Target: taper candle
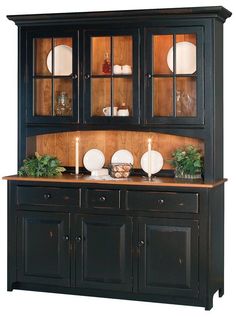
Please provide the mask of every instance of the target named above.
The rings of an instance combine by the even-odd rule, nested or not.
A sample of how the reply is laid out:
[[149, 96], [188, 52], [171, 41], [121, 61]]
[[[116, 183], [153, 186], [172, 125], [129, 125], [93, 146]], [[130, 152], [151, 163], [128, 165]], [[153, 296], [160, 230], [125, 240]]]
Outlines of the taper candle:
[[79, 173], [79, 137], [76, 137], [75, 146], [75, 175], [78, 175]]
[[151, 172], [152, 168], [151, 163], [151, 149], [152, 151], [151, 145], [152, 141], [150, 137], [148, 140], [148, 178], [151, 178]]

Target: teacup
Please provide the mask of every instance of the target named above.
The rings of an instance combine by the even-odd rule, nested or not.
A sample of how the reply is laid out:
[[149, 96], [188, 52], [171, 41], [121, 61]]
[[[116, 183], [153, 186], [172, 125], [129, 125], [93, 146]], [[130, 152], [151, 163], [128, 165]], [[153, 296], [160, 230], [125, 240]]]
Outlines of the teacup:
[[[111, 108], [109, 105], [108, 107], [104, 107], [103, 110], [104, 115], [107, 116], [111, 116]], [[118, 111], [118, 107], [113, 107], [113, 116], [117, 116]]]
[[127, 109], [119, 109], [118, 112], [118, 116], [129, 116], [129, 110]]
[[122, 74], [122, 66], [120, 65], [114, 65], [113, 68], [113, 73], [116, 74]]
[[122, 68], [122, 74], [132, 74], [132, 69], [130, 65], [123, 65]]

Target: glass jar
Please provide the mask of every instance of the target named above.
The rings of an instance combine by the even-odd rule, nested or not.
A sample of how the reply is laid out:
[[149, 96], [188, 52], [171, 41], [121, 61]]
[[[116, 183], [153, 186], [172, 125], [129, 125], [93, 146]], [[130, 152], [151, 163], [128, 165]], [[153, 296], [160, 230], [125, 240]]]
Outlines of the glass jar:
[[58, 94], [57, 99], [57, 103], [55, 109], [55, 114], [58, 116], [68, 116], [72, 114], [72, 112], [71, 103], [67, 93], [63, 91], [59, 93]]

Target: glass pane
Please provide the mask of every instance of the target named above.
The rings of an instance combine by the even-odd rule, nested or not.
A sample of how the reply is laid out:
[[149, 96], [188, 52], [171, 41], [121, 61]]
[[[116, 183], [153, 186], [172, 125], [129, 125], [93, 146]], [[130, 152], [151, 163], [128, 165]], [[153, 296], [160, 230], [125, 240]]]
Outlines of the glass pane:
[[179, 116], [193, 117], [196, 116], [196, 80], [195, 78], [183, 77], [178, 77], [176, 80], [176, 115]]
[[92, 78], [91, 81], [91, 111], [92, 116], [110, 116], [111, 114], [111, 108], [110, 110], [111, 104], [111, 79], [109, 78]]
[[116, 74], [132, 74], [132, 65], [133, 67], [132, 53], [133, 45], [132, 40], [132, 36], [115, 36], [111, 39], [113, 39], [113, 73]]
[[[54, 57], [54, 72], [53, 74], [57, 76], [68, 76], [72, 74], [72, 38], [55, 38], [53, 39]], [[52, 52], [50, 52], [48, 56], [49, 61], [52, 57]]]
[[34, 39], [34, 74], [37, 75], [49, 75], [52, 73], [48, 70], [52, 68], [52, 62], [47, 60], [49, 52], [51, 52], [52, 46], [52, 39], [50, 38], [38, 38]]
[[196, 34], [180, 34], [176, 35], [176, 74], [192, 74], [196, 72]]
[[153, 115], [156, 116], [173, 116], [173, 78], [153, 78]]
[[154, 36], [153, 37], [153, 73], [156, 74], [171, 74], [173, 71], [173, 54], [171, 60], [169, 56], [173, 50], [173, 35], [156, 35]]
[[133, 105], [132, 103], [133, 99], [133, 85], [132, 87], [133, 82], [132, 79], [122, 78], [114, 78], [113, 81], [113, 98], [114, 114], [116, 114], [116, 111], [118, 116], [130, 116], [132, 115], [132, 111]]
[[73, 107], [72, 100], [73, 93], [72, 92], [72, 80], [70, 79], [54, 79], [54, 115], [59, 116], [72, 116], [72, 111]]
[[37, 115], [44, 116], [48, 116], [52, 115], [52, 80], [50, 79], [34, 79], [34, 107], [35, 105], [34, 111], [35, 109], [34, 114]]
[[110, 61], [111, 55], [111, 38], [107, 36], [103, 37], [92, 37], [91, 40], [91, 69], [92, 75], [102, 75], [111, 74], [111, 59]]

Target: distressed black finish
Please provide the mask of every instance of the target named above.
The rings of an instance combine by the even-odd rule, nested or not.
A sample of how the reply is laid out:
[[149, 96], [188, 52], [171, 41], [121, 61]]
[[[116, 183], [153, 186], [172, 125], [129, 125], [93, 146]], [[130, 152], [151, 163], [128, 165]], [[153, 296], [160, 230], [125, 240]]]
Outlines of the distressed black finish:
[[[19, 44], [18, 57], [18, 168], [27, 154], [32, 153], [36, 150], [36, 135], [48, 133], [82, 130], [117, 130], [150, 131], [200, 138], [205, 143], [204, 173], [205, 181], [212, 182], [223, 179], [223, 23], [232, 14], [223, 7], [190, 8], [78, 13], [7, 16], [17, 24]], [[8, 181], [8, 290], [20, 289], [149, 301], [200, 306], [212, 309], [214, 292], [219, 291], [219, 296], [224, 295], [224, 189], [223, 184], [213, 188], [193, 188], [190, 183], [183, 188], [173, 187], [135, 186], [95, 184], [31, 182], [27, 181]], [[177, 34], [182, 32], [197, 33], [197, 117], [154, 117], [152, 106], [152, 34]], [[95, 35], [121, 35], [127, 34], [133, 37], [133, 116], [125, 118], [91, 117], [90, 74], [90, 38]], [[73, 71], [69, 79], [73, 81], [73, 115], [69, 117], [57, 117], [35, 116], [33, 106], [33, 42], [35, 37], [71, 37], [73, 41]]]
[[[177, 197], [168, 201], [167, 210], [146, 208], [145, 201], [132, 209], [126, 202], [130, 201], [130, 193], [138, 192], [140, 197], [145, 196], [147, 191], [138, 186], [71, 184], [50, 183], [10, 181], [9, 186], [8, 243], [8, 291], [15, 288], [109, 297], [174, 303], [201, 306], [209, 310], [212, 306], [212, 299], [216, 290], [222, 296], [224, 291], [223, 238], [224, 231], [223, 212], [223, 199], [224, 189], [223, 185], [210, 189], [154, 187], [150, 186], [148, 191], [149, 200], [154, 206], [160, 197]], [[38, 200], [31, 200], [31, 204], [19, 204], [19, 196], [22, 192], [22, 188], [29, 188], [33, 192], [51, 193], [52, 197], [61, 191], [62, 196], [67, 192], [74, 193], [78, 200], [67, 200], [66, 204], [42, 204], [40, 195]], [[97, 206], [97, 197], [106, 197], [109, 206]], [[95, 205], [88, 205], [88, 200], [93, 201], [94, 194], [90, 197], [88, 193], [95, 193]], [[179, 205], [179, 201], [188, 201], [192, 200], [189, 206]], [[121, 205], [117, 206], [117, 196], [122, 199]], [[183, 211], [178, 210], [182, 206]]]
[[[19, 119], [18, 166], [20, 166], [27, 153], [34, 153], [36, 146], [34, 137], [27, 146], [27, 137], [47, 133], [82, 130], [97, 130], [102, 129], [111, 130], [134, 130], [153, 131], [199, 138], [203, 139], [205, 146], [205, 181], [212, 181], [223, 178], [223, 142], [222, 125], [223, 103], [222, 82], [223, 74], [222, 61], [223, 21], [232, 14], [223, 7], [204, 7], [202, 8], [193, 8], [127, 11], [31, 15], [7, 16], [19, 26]], [[173, 35], [184, 31], [197, 33], [197, 117], [152, 117], [152, 89], [151, 80], [146, 75], [151, 73], [151, 55], [152, 51], [151, 34], [165, 33], [169, 30]], [[90, 117], [90, 79], [85, 75], [90, 72], [90, 61], [89, 57], [90, 45], [90, 38], [92, 34], [115, 35], [130, 34], [133, 38], [133, 64], [134, 68], [133, 97], [133, 117], [122, 118], [116, 117]], [[46, 117], [34, 116], [32, 111], [33, 89], [32, 84], [33, 42], [34, 34], [38, 37], [53, 36], [71, 36], [73, 40], [73, 117]]]

